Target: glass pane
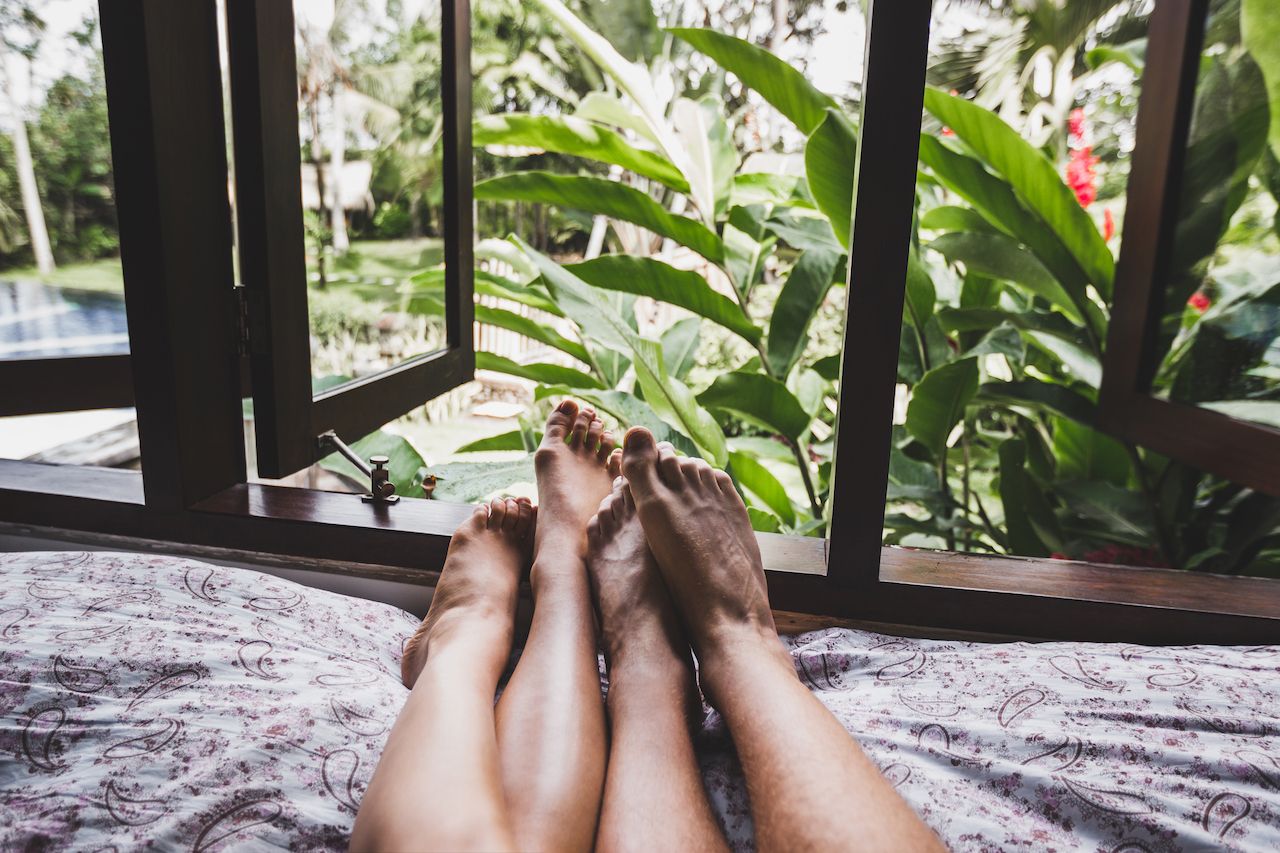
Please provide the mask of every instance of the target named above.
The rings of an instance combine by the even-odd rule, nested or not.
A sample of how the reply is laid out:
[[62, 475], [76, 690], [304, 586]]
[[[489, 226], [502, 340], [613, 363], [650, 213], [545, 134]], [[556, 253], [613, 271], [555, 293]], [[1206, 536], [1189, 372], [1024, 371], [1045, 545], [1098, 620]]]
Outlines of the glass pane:
[[442, 260], [445, 220], [443, 209], [440, 3], [336, 2], [332, 0], [294, 0], [298, 65], [300, 134], [313, 377], [318, 387], [331, 387], [345, 380], [365, 377], [446, 346]]
[[133, 408], [42, 414], [0, 418], [0, 458], [57, 464], [140, 469], [141, 465], [135, 412]]
[[0, 14], [0, 215], [0, 359], [128, 352], [128, 346], [97, 3], [92, 0], [60, 0], [39, 5], [33, 18]]
[[1176, 401], [1197, 404], [1248, 420], [1280, 428], [1280, 219], [1276, 213], [1280, 174], [1273, 142], [1268, 139], [1271, 110], [1280, 108], [1280, 100], [1268, 97], [1268, 81], [1254, 52], [1273, 50], [1270, 43], [1251, 43], [1242, 37], [1240, 1], [1213, 3], [1197, 79], [1195, 107], [1182, 176], [1180, 209], [1170, 277], [1165, 284], [1165, 315], [1161, 330], [1163, 359], [1154, 383], [1157, 393]]

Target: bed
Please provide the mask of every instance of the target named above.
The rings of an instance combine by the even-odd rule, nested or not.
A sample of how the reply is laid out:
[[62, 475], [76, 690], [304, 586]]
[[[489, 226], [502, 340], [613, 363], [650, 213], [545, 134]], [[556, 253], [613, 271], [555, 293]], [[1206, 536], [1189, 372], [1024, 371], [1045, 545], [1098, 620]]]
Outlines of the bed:
[[[343, 849], [382, 744], [406, 694], [398, 678], [400, 648], [419, 620], [395, 607], [306, 587], [273, 576], [170, 557], [107, 553], [0, 553], [0, 849], [124, 849], [145, 845], [206, 851], [236, 848]], [[850, 730], [901, 793], [954, 850], [1099, 850], [1120, 853], [1196, 849], [1280, 850], [1280, 645], [1246, 648], [942, 642], [833, 629], [786, 638], [799, 676]], [[709, 708], [697, 739], [707, 790], [735, 849], [751, 849], [751, 826], [745, 791], [726, 729]], [[841, 792], [832, 791], [830, 809], [841, 809]]]

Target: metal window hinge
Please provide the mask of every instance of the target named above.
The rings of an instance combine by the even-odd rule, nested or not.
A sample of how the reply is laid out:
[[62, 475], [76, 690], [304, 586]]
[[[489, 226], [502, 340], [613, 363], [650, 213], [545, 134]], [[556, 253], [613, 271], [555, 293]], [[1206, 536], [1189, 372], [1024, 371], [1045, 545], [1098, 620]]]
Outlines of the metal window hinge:
[[236, 285], [233, 289], [236, 296], [236, 325], [237, 345], [239, 354], [243, 356], [250, 354], [250, 318], [248, 292], [244, 285]]
[[399, 498], [396, 494], [396, 486], [390, 479], [390, 473], [388, 469], [389, 458], [382, 455], [371, 456], [367, 463], [351, 448], [337, 436], [336, 431], [330, 430], [316, 437], [322, 452], [335, 450], [363, 473], [370, 478], [370, 491], [361, 496], [364, 502], [384, 506], [398, 502]]

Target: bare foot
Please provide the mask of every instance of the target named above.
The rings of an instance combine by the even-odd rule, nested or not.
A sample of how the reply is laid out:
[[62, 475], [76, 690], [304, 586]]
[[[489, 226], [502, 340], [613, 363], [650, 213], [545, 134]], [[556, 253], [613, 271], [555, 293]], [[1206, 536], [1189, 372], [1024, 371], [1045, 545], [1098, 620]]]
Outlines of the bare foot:
[[[611, 492], [600, 504], [598, 512], [587, 525], [588, 544], [587, 567], [600, 624], [601, 640], [611, 675], [618, 669], [634, 666], [648, 669], [678, 667], [693, 671], [689, 647], [671, 598], [645, 536], [630, 489], [619, 475]], [[620, 474], [621, 451], [616, 451], [609, 459], [610, 474]]]
[[441, 577], [435, 588], [428, 614], [405, 647], [402, 659], [402, 681], [412, 689], [428, 657], [444, 649], [453, 638], [464, 637], [475, 642], [468, 643], [468, 654], [481, 654], [480, 665], [503, 667], [510, 653], [514, 630], [514, 617], [520, 576], [528, 564], [537, 512], [528, 499], [495, 499], [476, 508], [475, 512], [454, 531]]
[[549, 416], [541, 445], [535, 453], [535, 465], [542, 522], [536, 531], [536, 551], [539, 556], [547, 556], [547, 546], [566, 549], [570, 552], [562, 555], [580, 558], [585, 554], [586, 542], [585, 530], [587, 523], [611, 488], [613, 478], [607, 470], [606, 461], [615, 447], [611, 434], [603, 430], [602, 422], [591, 407], [580, 409], [573, 400], [564, 400]]
[[669, 443], [656, 445], [652, 434], [645, 428], [632, 428], [625, 437], [622, 467], [648, 542], [703, 669], [705, 690], [707, 669], [715, 667], [721, 655], [761, 647], [781, 652], [767, 594], [767, 586], [757, 542], [745, 507], [729, 476], [699, 459], [677, 457]]

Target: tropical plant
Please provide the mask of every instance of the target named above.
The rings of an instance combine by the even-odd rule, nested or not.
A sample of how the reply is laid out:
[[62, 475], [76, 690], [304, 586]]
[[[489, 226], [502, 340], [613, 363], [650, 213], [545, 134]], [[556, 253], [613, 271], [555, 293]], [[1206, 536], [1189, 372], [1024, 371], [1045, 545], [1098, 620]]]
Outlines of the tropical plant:
[[[479, 305], [477, 321], [516, 331], [556, 350], [557, 359], [521, 365], [488, 353], [478, 353], [478, 366], [535, 380], [538, 399], [572, 395], [591, 403], [623, 425], [649, 426], [685, 454], [698, 454], [727, 469], [746, 497], [757, 529], [820, 533], [829, 508], [830, 437], [837, 390], [835, 342], [817, 342], [809, 335], [815, 317], [838, 293], [849, 231], [857, 122], [796, 71], [757, 46], [710, 30], [684, 29], [669, 32], [719, 63], [766, 100], [806, 136], [800, 174], [754, 172], [736, 154], [731, 129], [714, 98], [662, 100], [637, 67], [554, 0], [539, 0], [568, 35], [609, 76], [619, 95], [586, 97], [574, 115], [502, 115], [478, 121], [477, 142], [532, 147], [610, 164], [614, 178], [522, 171], [481, 182], [475, 196], [482, 201], [525, 201], [581, 210], [607, 218], [619, 252], [565, 265], [541, 254], [515, 236], [509, 244], [482, 243], [480, 256], [502, 257], [513, 271], [509, 276], [477, 271], [477, 290], [542, 310], [550, 323]], [[921, 136], [918, 232], [912, 239], [898, 373], [906, 401], [892, 439], [886, 542], [1043, 556], [1051, 554], [1224, 571], [1275, 572], [1280, 563], [1280, 501], [1224, 482], [1103, 434], [1095, 427], [1115, 258], [1056, 164], [988, 108], [930, 88], [924, 102], [944, 134]], [[1223, 65], [1227, 117], [1198, 138], [1188, 161], [1206, 161], [1201, 198], [1191, 198], [1184, 226], [1203, 238], [1188, 242], [1178, 267], [1201, 283], [1240, 200], [1231, 180], [1247, 182], [1259, 168], [1257, 101], [1248, 101], [1245, 84], [1262, 86], [1237, 35], [1232, 50], [1205, 57], [1210, 68]], [[478, 497], [507, 481], [528, 479], [527, 458], [495, 469], [486, 462], [429, 470], [452, 479], [454, 497]], [[740, 341], [739, 357], [708, 381], [694, 381], [699, 339], [710, 330]], [[462, 450], [529, 450], [538, 438], [532, 427], [473, 443]], [[636, 310], [641, 298], [680, 309], [687, 318], [649, 329]], [[1219, 317], [1179, 308], [1169, 337], [1211, 331]], [[416, 278], [410, 301], [438, 310], [439, 270], [428, 270]], [[1168, 376], [1197, 372], [1208, 360], [1188, 360], [1175, 347]], [[1234, 295], [1232, 306], [1272, 305], [1273, 290]], [[469, 496], [464, 483], [486, 472]]]

